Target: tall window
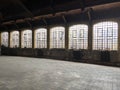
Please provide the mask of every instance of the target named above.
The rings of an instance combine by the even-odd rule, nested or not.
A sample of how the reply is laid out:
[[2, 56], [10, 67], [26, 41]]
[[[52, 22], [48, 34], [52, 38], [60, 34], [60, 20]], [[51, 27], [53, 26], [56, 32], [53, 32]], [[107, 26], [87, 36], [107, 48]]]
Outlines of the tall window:
[[32, 48], [32, 31], [30, 30], [24, 30], [22, 33], [22, 48]]
[[1, 35], [1, 45], [7, 47], [8, 47], [8, 32], [2, 32]]
[[95, 24], [93, 27], [93, 49], [96, 50], [117, 50], [118, 48], [118, 24], [115, 22], [100, 22], [102, 23]]
[[88, 26], [86, 25], [81, 25], [83, 24], [79, 25], [75, 25], [70, 27], [69, 30], [69, 49], [87, 49], [88, 47]]
[[55, 27], [51, 29], [50, 32], [50, 48], [64, 48], [65, 46], [65, 28], [63, 27]]
[[10, 46], [10, 47], [14, 48], [19, 47], [19, 31], [14, 31], [12, 32], [11, 33]]
[[35, 32], [35, 48], [47, 48], [47, 30], [44, 28], [40, 28], [42, 29], [37, 29]]

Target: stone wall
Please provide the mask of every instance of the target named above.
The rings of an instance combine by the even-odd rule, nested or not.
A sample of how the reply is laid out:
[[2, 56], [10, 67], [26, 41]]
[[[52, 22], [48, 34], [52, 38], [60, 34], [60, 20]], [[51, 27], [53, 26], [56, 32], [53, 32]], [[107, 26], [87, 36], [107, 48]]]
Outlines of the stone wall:
[[[5, 48], [3, 49], [2, 47], [2, 53], [0, 54], [4, 55], [17, 56], [37, 57], [40, 58], [49, 58], [54, 59], [65, 60], [70, 61], [85, 62], [119, 62], [118, 58], [119, 54], [117, 51], [107, 51], [107, 53], [104, 51], [96, 51], [80, 50], [73, 50], [57, 49], [49, 49], [51, 50], [45, 49], [36, 49], [20, 48]], [[108, 59], [110, 60], [107, 60]]]

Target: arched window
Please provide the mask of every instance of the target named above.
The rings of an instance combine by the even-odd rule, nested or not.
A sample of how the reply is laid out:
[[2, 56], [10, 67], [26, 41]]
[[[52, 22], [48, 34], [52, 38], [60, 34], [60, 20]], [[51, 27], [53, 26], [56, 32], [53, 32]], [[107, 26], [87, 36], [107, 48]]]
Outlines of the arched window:
[[50, 32], [50, 48], [65, 48], [65, 28], [63, 27], [55, 27], [51, 29]]
[[32, 48], [32, 31], [30, 30], [24, 30], [22, 33], [22, 48]]
[[19, 31], [14, 31], [12, 32], [11, 32], [10, 36], [11, 34], [10, 38], [11, 36], [10, 41], [10, 47], [15, 48], [19, 47]]
[[35, 30], [35, 48], [47, 48], [47, 29], [43, 28], [42, 28]]
[[8, 32], [2, 32], [1, 35], [1, 45], [7, 47], [8, 47]]
[[88, 27], [89, 26], [80, 24], [78, 25], [74, 25], [69, 28], [69, 49], [87, 49], [88, 47]]
[[98, 23], [93, 26], [93, 50], [117, 50], [118, 48], [118, 24], [115, 22], [100, 22], [102, 23]]

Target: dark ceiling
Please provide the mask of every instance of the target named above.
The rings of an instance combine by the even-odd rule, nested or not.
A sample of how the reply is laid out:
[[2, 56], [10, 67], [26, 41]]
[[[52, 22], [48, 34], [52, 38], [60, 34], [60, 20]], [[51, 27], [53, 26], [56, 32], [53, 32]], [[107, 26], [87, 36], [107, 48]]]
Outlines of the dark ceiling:
[[85, 8], [97, 5], [109, 3], [115, 2], [119, 2], [119, 0], [0, 0], [0, 20], [1, 24], [0, 25], [2, 25], [2, 23], [7, 22], [13, 20], [15, 21], [19, 19], [30, 18], [32, 18], [38, 16], [51, 14], [55, 15], [56, 13], [63, 12], [68, 12], [69, 10], [80, 9], [82, 11], [84, 11]]

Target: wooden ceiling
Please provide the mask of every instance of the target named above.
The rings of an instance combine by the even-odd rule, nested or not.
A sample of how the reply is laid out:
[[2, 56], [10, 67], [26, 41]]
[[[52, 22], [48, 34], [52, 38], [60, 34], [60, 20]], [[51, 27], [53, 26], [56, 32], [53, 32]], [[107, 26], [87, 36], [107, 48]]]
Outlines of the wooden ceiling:
[[48, 15], [50, 14], [55, 15], [61, 12], [68, 12], [72, 10], [84, 11], [85, 8], [94, 6], [99, 5], [106, 4], [110, 3], [119, 2], [119, 0], [0, 0], [0, 24], [1, 26], [4, 22], [15, 21], [15, 22], [19, 20], [20, 19], [32, 18], [36, 18], [43, 15]]

